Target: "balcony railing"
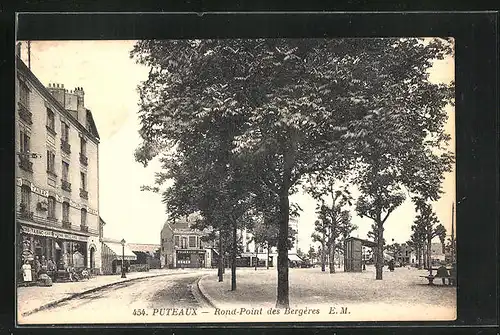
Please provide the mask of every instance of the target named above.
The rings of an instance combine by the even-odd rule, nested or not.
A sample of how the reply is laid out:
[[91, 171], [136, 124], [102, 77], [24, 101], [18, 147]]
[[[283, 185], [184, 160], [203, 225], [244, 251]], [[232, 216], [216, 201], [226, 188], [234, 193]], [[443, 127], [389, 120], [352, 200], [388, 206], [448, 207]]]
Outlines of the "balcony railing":
[[23, 219], [33, 220], [34, 218], [34, 213], [24, 209], [22, 209], [18, 212], [18, 216]]
[[[17, 210], [17, 217], [22, 219], [29, 220], [33, 222], [47, 227], [48, 228], [62, 228], [69, 229], [76, 232], [82, 232], [80, 225], [73, 225], [67, 218], [65, 219], [53, 221], [48, 219], [46, 215], [38, 215], [32, 212], [25, 212], [24, 217], [23, 216], [22, 210]], [[93, 234], [97, 236], [99, 234], [99, 230], [90, 227], [86, 224], [87, 230], [84, 232], [88, 233]]]
[[80, 162], [82, 165], [87, 166], [88, 164], [88, 157], [81, 153], [80, 154]]
[[85, 189], [80, 189], [80, 197], [84, 199], [88, 199], [88, 191], [84, 190]]
[[70, 183], [67, 181], [63, 179], [61, 179], [61, 188], [66, 191], [71, 192], [71, 183]]
[[23, 155], [19, 155], [19, 167], [24, 170], [29, 172], [33, 172], [33, 164], [28, 157]]
[[20, 103], [18, 104], [19, 114], [20, 118], [26, 122], [30, 124], [32, 124], [32, 113], [28, 110], [24, 104]]
[[70, 154], [71, 152], [71, 147], [68, 141], [62, 140], [61, 141], [61, 147], [62, 151], [66, 153], [66, 154]]
[[83, 232], [88, 232], [89, 230], [88, 226], [86, 225], [80, 225], [80, 230]]
[[48, 125], [46, 125], [46, 128], [49, 133], [50, 134], [54, 136], [58, 134], [56, 132], [55, 129]]

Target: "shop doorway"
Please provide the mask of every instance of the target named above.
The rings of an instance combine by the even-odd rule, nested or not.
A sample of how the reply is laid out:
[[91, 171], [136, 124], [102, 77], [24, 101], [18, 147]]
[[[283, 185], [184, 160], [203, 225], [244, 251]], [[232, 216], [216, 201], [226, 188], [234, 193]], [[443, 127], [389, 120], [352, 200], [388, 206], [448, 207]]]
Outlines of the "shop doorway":
[[90, 249], [90, 268], [93, 269], [95, 268], [95, 249], [96, 248], [92, 247]]

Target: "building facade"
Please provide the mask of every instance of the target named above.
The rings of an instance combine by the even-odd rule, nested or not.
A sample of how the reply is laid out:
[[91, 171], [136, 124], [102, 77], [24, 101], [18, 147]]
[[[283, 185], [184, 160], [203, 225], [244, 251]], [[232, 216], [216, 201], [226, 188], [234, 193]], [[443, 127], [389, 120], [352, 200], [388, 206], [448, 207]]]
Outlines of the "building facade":
[[208, 234], [202, 231], [196, 230], [190, 227], [194, 221], [194, 217], [188, 217], [181, 220], [177, 220], [172, 222], [166, 222], [161, 232], [161, 258], [164, 262], [163, 267], [172, 268], [208, 268], [212, 266], [213, 250], [210, 245], [201, 239]]
[[15, 122], [16, 172], [16, 218], [18, 253], [18, 262], [32, 262], [37, 258], [52, 259], [61, 270], [70, 266], [91, 268], [94, 273], [100, 273], [101, 263], [99, 209], [99, 136], [91, 112], [84, 106], [84, 92], [82, 88], [69, 91], [59, 84], [49, 84], [48, 88], [42, 84], [21, 59], [17, 57], [16, 68], [16, 103]]

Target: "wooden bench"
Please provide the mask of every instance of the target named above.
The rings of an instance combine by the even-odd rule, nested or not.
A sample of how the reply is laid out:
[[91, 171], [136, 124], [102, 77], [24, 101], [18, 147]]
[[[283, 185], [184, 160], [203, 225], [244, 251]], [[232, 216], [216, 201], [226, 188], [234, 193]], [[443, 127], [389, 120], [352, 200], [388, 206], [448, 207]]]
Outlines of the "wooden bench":
[[425, 278], [429, 281], [428, 285], [436, 285], [432, 282], [436, 279], [443, 278], [449, 282], [452, 281], [454, 281], [454, 277], [448, 276], [444, 277], [440, 277], [431, 275], [424, 276], [422, 275], [419, 277]]

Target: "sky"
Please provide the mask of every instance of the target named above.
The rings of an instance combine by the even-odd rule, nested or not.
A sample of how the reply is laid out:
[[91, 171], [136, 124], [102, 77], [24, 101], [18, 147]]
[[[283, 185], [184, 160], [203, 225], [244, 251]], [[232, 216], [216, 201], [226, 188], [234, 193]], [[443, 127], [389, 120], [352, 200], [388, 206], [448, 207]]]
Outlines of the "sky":
[[[157, 160], [153, 161], [146, 168], [134, 160], [134, 152], [140, 143], [138, 109], [139, 96], [137, 90], [138, 83], [147, 79], [149, 69], [136, 63], [128, 55], [136, 41], [31, 41], [31, 70], [46, 87], [50, 83], [63, 84], [69, 90], [82, 86], [85, 93], [85, 106], [92, 111], [100, 135], [99, 156], [99, 209], [100, 215], [106, 223], [104, 230], [104, 237], [126, 240], [131, 243], [160, 243], [160, 232], [166, 219], [166, 209], [159, 194], [141, 191], [139, 186], [153, 184], [155, 172], [161, 168]], [[395, 242], [403, 243], [409, 239], [415, 215], [414, 207], [408, 199], [391, 214], [385, 224], [384, 237], [388, 243]], [[310, 237], [314, 228], [316, 202], [309, 196], [301, 192], [291, 197], [291, 201], [298, 203], [303, 210], [298, 221], [298, 247], [306, 251], [312, 243]], [[451, 234], [451, 212], [452, 204], [455, 200], [455, 169], [446, 176], [443, 186], [445, 193], [433, 206], [440, 221]], [[449, 82], [454, 79], [454, 59], [451, 57], [441, 61], [436, 61], [430, 75], [430, 80], [434, 82]], [[371, 227], [372, 220], [359, 218], [352, 210], [352, 222], [359, 227], [352, 235], [356, 237], [365, 238]], [[453, 107], [447, 106], [449, 119], [445, 130], [451, 135], [450, 150], [455, 153], [454, 121], [455, 117]], [[22, 42], [22, 58], [27, 64], [27, 43]]]

